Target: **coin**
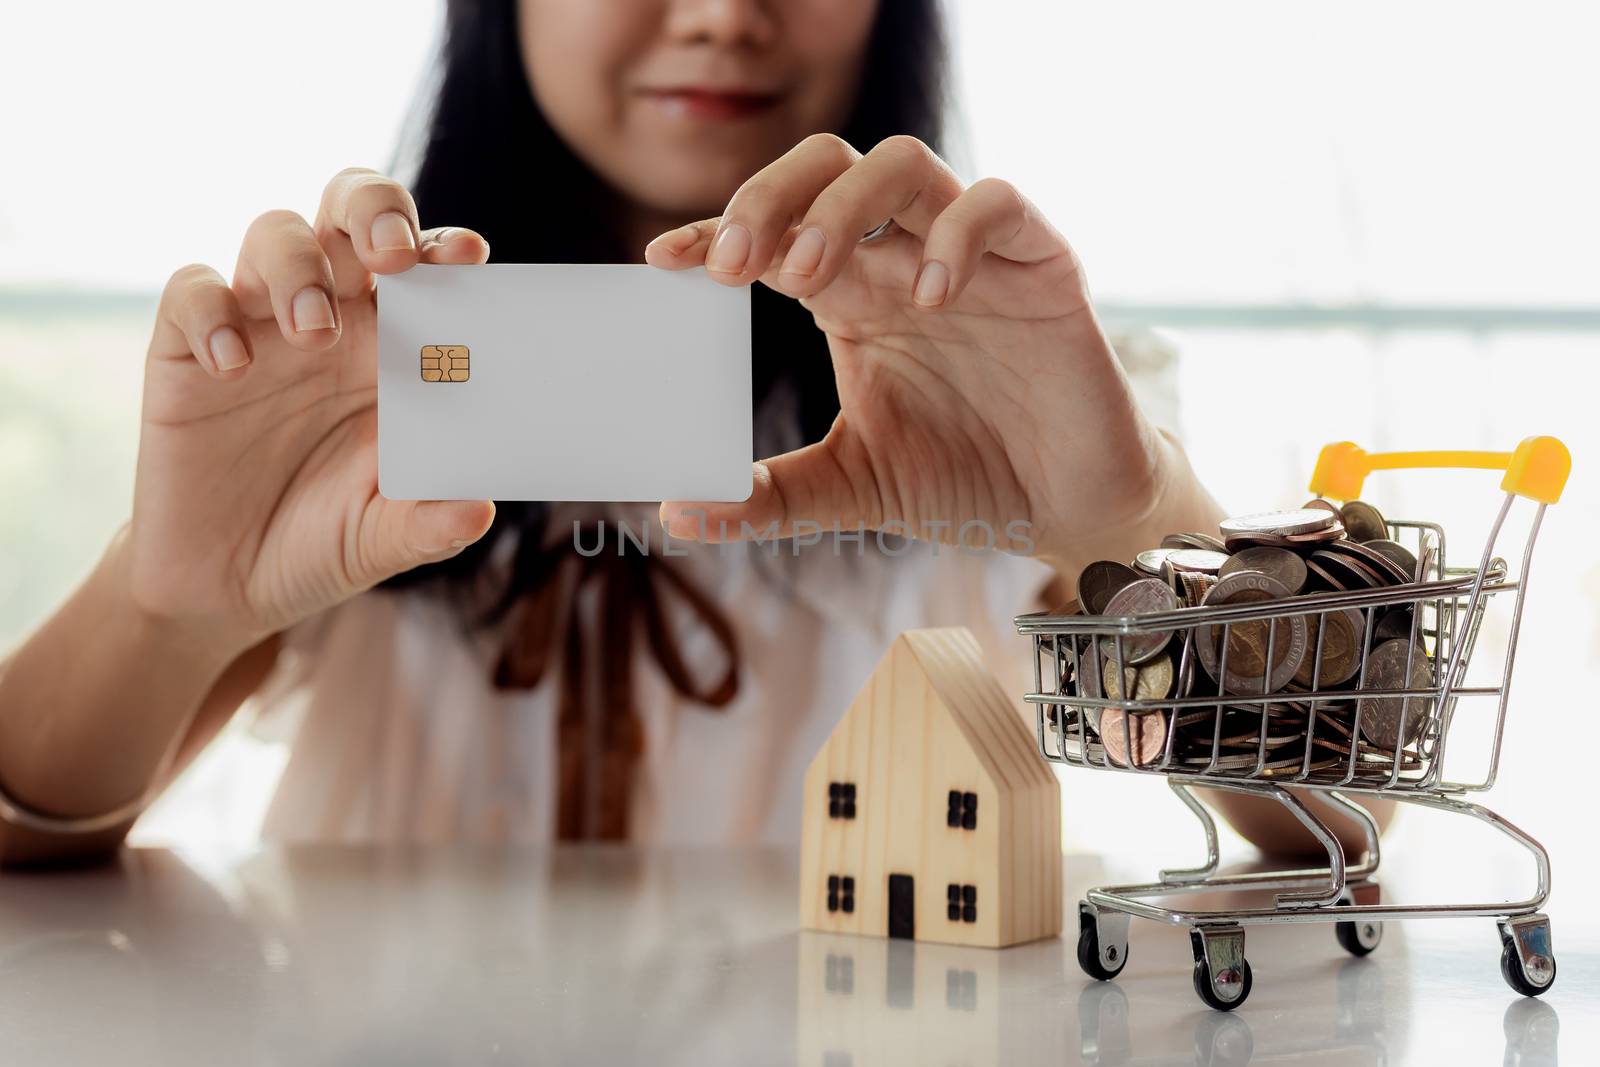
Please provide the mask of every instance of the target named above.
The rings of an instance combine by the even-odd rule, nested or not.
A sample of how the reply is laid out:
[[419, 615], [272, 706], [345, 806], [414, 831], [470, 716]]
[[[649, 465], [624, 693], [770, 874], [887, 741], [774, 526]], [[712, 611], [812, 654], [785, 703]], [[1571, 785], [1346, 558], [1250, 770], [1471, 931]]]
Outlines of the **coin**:
[[[1294, 676], [1294, 681], [1306, 687], [1313, 686], [1313, 673], [1318, 672], [1314, 682], [1318, 690], [1340, 685], [1356, 675], [1360, 665], [1365, 627], [1360, 611], [1347, 608], [1309, 616], [1308, 644], [1311, 650]], [[1317, 670], [1317, 643], [1319, 630], [1323, 630], [1320, 673]]]
[[1069, 692], [1069, 684], [1074, 677], [1075, 669], [1075, 656], [1068, 641], [1064, 641], [1062, 635], [1056, 635], [1051, 639], [1053, 643], [1053, 660], [1061, 665], [1056, 692], [1061, 693]]
[[[1354, 698], [1354, 693], [1322, 690], [1315, 699], [1319, 714], [1330, 708], [1342, 707]], [[1311, 692], [1310, 688], [1292, 680], [1285, 687], [1285, 693], [1302, 695], [1301, 699], [1288, 703], [1310, 714], [1312, 700], [1302, 699]]]
[[1374, 642], [1379, 643], [1389, 640], [1397, 640], [1411, 641], [1414, 618], [1413, 608], [1407, 606], [1397, 606], [1383, 614], [1374, 628]]
[[1130, 714], [1119, 708], [1110, 708], [1105, 710], [1101, 720], [1101, 739], [1108, 761], [1119, 766], [1128, 766], [1128, 741], [1132, 744], [1135, 767], [1148, 767], [1159, 761], [1165, 748], [1166, 734], [1166, 716], [1161, 711]]
[[1187, 606], [1197, 606], [1201, 604], [1216, 580], [1213, 576], [1199, 572], [1173, 571], [1183, 587], [1182, 599]]
[[1164, 562], [1160, 576], [1160, 580], [1164, 581], [1171, 588], [1181, 604], [1187, 599], [1187, 587], [1184, 580], [1191, 572], [1179, 571]]
[[[1179, 605], [1176, 594], [1164, 581], [1154, 578], [1140, 578], [1122, 587], [1111, 598], [1104, 611], [1106, 616], [1125, 616], [1146, 614], [1176, 610]], [[1173, 632], [1169, 629], [1126, 635], [1121, 637], [1125, 665], [1137, 665], [1156, 656], [1169, 641]], [[1109, 658], [1115, 655], [1115, 640], [1102, 643], [1101, 653]]]
[[[1260, 777], [1265, 778], [1283, 777], [1287, 778], [1301, 773], [1301, 761], [1297, 758], [1291, 761], [1286, 761], [1286, 765], [1281, 767], [1269, 766], [1262, 771]], [[1340, 761], [1336, 758], [1325, 758], [1311, 764], [1311, 771], [1325, 771], [1337, 769]]]
[[1229, 535], [1224, 542], [1227, 551], [1235, 554], [1252, 547], [1292, 548], [1294, 543], [1287, 538], [1279, 535], [1267, 533], [1241, 533]]
[[[1410, 744], [1417, 736], [1431, 712], [1433, 701], [1425, 697], [1364, 697], [1359, 700], [1360, 733], [1366, 740], [1389, 753]], [[1380, 645], [1369, 654], [1363, 689], [1429, 689], [1434, 683], [1430, 662], [1420, 649], [1414, 651], [1408, 640], [1391, 640]], [[1412, 662], [1408, 680], [1407, 671], [1408, 656]]]
[[[1351, 730], [1351, 719], [1347, 716], [1328, 715], [1318, 719], [1318, 731], [1324, 730], [1337, 735], [1338, 740], [1327, 743], [1348, 754], [1353, 747], [1359, 756], [1372, 762], [1382, 761], [1386, 764], [1394, 755], [1393, 750], [1378, 746], [1365, 737], [1356, 740]], [[1416, 755], [1416, 749], [1402, 749], [1404, 757], [1411, 758]], [[1414, 702], [1424, 698], [1413, 697]]]
[[[1115, 664], [1108, 660], [1103, 663], [1101, 681], [1107, 699], [1161, 700], [1171, 695], [1175, 672], [1171, 656], [1158, 656], [1139, 666], [1124, 667], [1123, 679], [1118, 679]], [[1124, 693], [1132, 693], [1131, 697], [1124, 698]]]
[[[1201, 710], [1199, 711], [1190, 711], [1179, 715], [1175, 726], [1179, 729], [1191, 728], [1198, 724], [1203, 723], [1210, 724], [1214, 718], [1214, 712], [1209, 710]], [[1207, 737], [1211, 736], [1208, 731]]]
[[1301, 557], [1286, 549], [1262, 546], [1244, 549], [1230, 557], [1217, 573], [1220, 578], [1242, 570], [1266, 574], [1278, 580], [1292, 594], [1299, 592], [1307, 580], [1307, 568]]
[[1250, 514], [1227, 519], [1220, 523], [1220, 530], [1225, 538], [1231, 535], [1267, 533], [1283, 536], [1310, 533], [1326, 529], [1336, 521], [1335, 517], [1324, 510], [1313, 508]]
[[1355, 499], [1344, 504], [1340, 511], [1340, 515], [1350, 538], [1358, 542], [1389, 538], [1388, 526], [1382, 515], [1373, 505]]
[[1326, 543], [1336, 541], [1345, 536], [1346, 531], [1342, 523], [1336, 521], [1321, 530], [1297, 534], [1287, 535], [1283, 538], [1292, 545], [1300, 545]]
[[1304, 562], [1308, 572], [1307, 590], [1349, 591], [1345, 581], [1338, 575], [1328, 570], [1314, 558], [1306, 558]]
[[1442, 569], [1443, 564], [1438, 559], [1437, 542], [1429, 542], [1423, 549], [1419, 558], [1416, 573], [1416, 581], [1421, 582], [1436, 580], [1443, 576], [1435, 573], [1436, 565]]
[[1349, 556], [1325, 549], [1312, 553], [1308, 560], [1308, 569], [1311, 563], [1319, 564], [1323, 570], [1336, 576], [1342, 581], [1344, 589], [1381, 588], [1389, 584], [1376, 570], [1365, 563]]
[[[1340, 753], [1342, 759], [1347, 761], [1353, 749], [1357, 757], [1357, 767], [1365, 766], [1364, 774], [1375, 777], [1377, 773], [1387, 774], [1390, 769], [1395, 755], [1393, 751], [1380, 748], [1365, 739], [1356, 739], [1349, 728], [1349, 723], [1335, 716], [1318, 717], [1317, 735], [1313, 740], [1313, 746]], [[1416, 769], [1420, 764], [1413, 762], [1418, 758], [1414, 749], [1401, 752], [1403, 769]]]
[[[1077, 695], [1094, 699], [1101, 699], [1103, 694], [1094, 643], [1085, 642], [1076, 657], [1075, 681], [1077, 685]], [[1101, 642], [1102, 650], [1107, 642]]]
[[[1218, 771], [1253, 771], [1259, 756], [1249, 753], [1223, 756], [1216, 761], [1214, 769]], [[1263, 777], [1276, 770], [1282, 773], [1301, 767], [1301, 756], [1291, 756], [1286, 758], [1267, 761], [1263, 766]], [[1181, 765], [1189, 767], [1211, 767], [1210, 756], [1202, 754], [1177, 760]]]
[[[1202, 665], [1211, 676], [1219, 680], [1225, 691], [1240, 694], [1261, 694], [1264, 676], [1268, 692], [1279, 690], [1299, 669], [1306, 655], [1308, 626], [1303, 614], [1276, 619], [1234, 623], [1228, 630], [1226, 677], [1218, 677], [1223, 627], [1214, 624], [1196, 635], [1196, 650]], [[1204, 600], [1206, 605], [1265, 602], [1290, 596], [1284, 584], [1270, 576], [1252, 571], [1240, 571], [1219, 580]], [[1273, 650], [1270, 671], [1266, 660], [1269, 635]]]
[[1404, 581], [1409, 582], [1418, 581], [1418, 559], [1410, 550], [1396, 541], [1385, 539], [1375, 539], [1364, 543], [1364, 547], [1372, 551], [1383, 555], [1393, 563], [1407, 576]]
[[1327, 500], [1319, 497], [1309, 501], [1304, 505], [1304, 509], [1319, 509], [1327, 511], [1337, 516], [1339, 512], [1338, 506]]
[[1187, 548], [1217, 551], [1224, 551], [1223, 542], [1218, 538], [1208, 534], [1195, 532], [1171, 534], [1164, 538], [1161, 544], [1163, 548], [1183, 549]]
[[1360, 544], [1346, 539], [1330, 543], [1326, 550], [1352, 557], [1367, 565], [1389, 584], [1405, 584], [1411, 581], [1412, 570], [1403, 568], [1387, 555], [1372, 548], [1371, 544], [1379, 543]]
[[1303, 722], [1298, 728], [1291, 726], [1286, 732], [1269, 733], [1263, 741], [1258, 722], [1256, 726], [1239, 733], [1219, 739], [1218, 743], [1219, 747], [1237, 748], [1255, 748], [1264, 747], [1270, 750], [1296, 743], [1305, 737]]
[[[1074, 672], [1075, 696], [1091, 699], [1101, 699], [1103, 695], [1101, 683], [1101, 673], [1097, 667], [1092, 644], [1086, 642], [1076, 657], [1076, 667]], [[1075, 709], [1082, 713], [1082, 719], [1097, 728], [1100, 717], [1100, 708], [1077, 705]]]
[[1090, 615], [1103, 615], [1113, 595], [1128, 584], [1139, 580], [1139, 574], [1123, 564], [1107, 560], [1089, 563], [1078, 576], [1078, 599], [1086, 613]]
[[[1076, 658], [1072, 650], [1072, 641], [1064, 635], [1057, 634], [1052, 638], [1054, 659], [1061, 664], [1061, 674], [1057, 681], [1057, 694], [1065, 694], [1070, 692], [1069, 685], [1074, 676]], [[1076, 599], [1068, 601], [1054, 613], [1061, 616], [1073, 616], [1081, 614], [1081, 607]], [[1050, 720], [1053, 725], [1056, 721], [1056, 706], [1050, 705]]]
[[1197, 666], [1197, 656], [1194, 645], [1195, 630], [1191, 627], [1186, 629], [1181, 640], [1177, 642], [1178, 656], [1179, 661], [1175, 691], [1175, 695], [1179, 697], [1214, 695], [1216, 691], [1214, 684]]
[[1177, 571], [1205, 573], [1215, 575], [1230, 558], [1227, 553], [1206, 549], [1175, 549], [1166, 557], [1165, 564]]
[[1170, 548], [1159, 548], [1142, 551], [1133, 559], [1133, 569], [1147, 576], [1158, 577], [1162, 574], [1162, 564], [1167, 557], [1178, 549]]

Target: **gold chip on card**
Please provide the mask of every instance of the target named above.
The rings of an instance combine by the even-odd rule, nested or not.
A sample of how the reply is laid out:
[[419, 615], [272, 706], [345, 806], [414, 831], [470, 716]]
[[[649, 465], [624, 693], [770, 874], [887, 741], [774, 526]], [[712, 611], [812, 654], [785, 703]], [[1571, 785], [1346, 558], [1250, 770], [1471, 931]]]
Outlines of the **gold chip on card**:
[[427, 345], [421, 347], [421, 377], [426, 382], [463, 382], [468, 380], [470, 371], [469, 362], [469, 347], [460, 345]]

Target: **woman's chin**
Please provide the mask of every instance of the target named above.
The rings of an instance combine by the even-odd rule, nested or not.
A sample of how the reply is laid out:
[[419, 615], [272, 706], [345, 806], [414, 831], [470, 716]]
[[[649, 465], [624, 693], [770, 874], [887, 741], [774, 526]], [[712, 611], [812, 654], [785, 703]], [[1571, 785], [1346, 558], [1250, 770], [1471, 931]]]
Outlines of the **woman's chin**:
[[679, 149], [656, 152], [634, 163], [615, 168], [619, 172], [608, 176], [611, 183], [635, 203], [665, 217], [690, 221], [718, 216], [740, 186], [763, 165], [741, 153], [737, 155], [709, 150], [695, 152]]

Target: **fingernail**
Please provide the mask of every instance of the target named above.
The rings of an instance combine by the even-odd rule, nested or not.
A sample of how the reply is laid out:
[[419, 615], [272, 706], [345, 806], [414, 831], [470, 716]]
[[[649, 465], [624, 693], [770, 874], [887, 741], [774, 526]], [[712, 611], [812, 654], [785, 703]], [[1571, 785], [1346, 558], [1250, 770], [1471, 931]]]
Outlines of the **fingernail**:
[[462, 549], [471, 543], [471, 542], [465, 539], [455, 539], [451, 541], [450, 547], [457, 550]]
[[238, 331], [230, 326], [222, 326], [213, 331], [209, 337], [207, 343], [210, 354], [216, 368], [220, 371], [225, 371], [246, 365], [250, 361], [248, 351]]
[[944, 300], [949, 286], [949, 271], [943, 264], [937, 261], [929, 261], [922, 267], [914, 287], [913, 299], [917, 304], [927, 307], [936, 306]]
[[724, 226], [713, 241], [706, 262], [707, 269], [722, 273], [737, 274], [742, 272], [749, 257], [752, 243], [749, 231], [738, 223], [731, 223]]
[[319, 287], [309, 286], [296, 293], [292, 303], [292, 319], [296, 332], [330, 329], [334, 328], [335, 321], [332, 307], [325, 293]]
[[371, 228], [371, 244], [373, 252], [382, 252], [402, 250], [413, 250], [417, 247], [409, 220], [402, 214], [395, 212], [385, 212], [374, 219]]
[[826, 238], [823, 232], [815, 227], [808, 227], [797, 236], [780, 269], [780, 274], [791, 274], [809, 277], [815, 272], [825, 251]]

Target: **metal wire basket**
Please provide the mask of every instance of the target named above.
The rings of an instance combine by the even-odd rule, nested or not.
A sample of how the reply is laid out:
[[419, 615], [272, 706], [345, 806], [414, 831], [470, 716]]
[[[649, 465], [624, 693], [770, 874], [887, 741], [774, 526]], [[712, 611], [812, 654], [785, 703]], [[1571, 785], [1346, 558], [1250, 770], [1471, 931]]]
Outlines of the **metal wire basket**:
[[[1248, 997], [1253, 977], [1244, 953], [1245, 924], [1333, 921], [1340, 944], [1359, 957], [1378, 947], [1384, 919], [1454, 916], [1497, 916], [1502, 943], [1502, 974], [1515, 991], [1536, 996], [1554, 984], [1549, 918], [1539, 912], [1550, 892], [1549, 856], [1535, 839], [1464, 795], [1492, 788], [1498, 771], [1510, 683], [1533, 547], [1547, 506], [1559, 499], [1571, 463], [1565, 447], [1553, 438], [1529, 438], [1513, 452], [1367, 453], [1352, 444], [1328, 445], [1318, 462], [1311, 490], [1334, 499], [1354, 500], [1370, 470], [1416, 467], [1473, 467], [1505, 470], [1505, 496], [1475, 568], [1447, 566], [1444, 529], [1430, 522], [1388, 522], [1390, 538], [1409, 541], [1422, 563], [1414, 581], [1385, 588], [1308, 594], [1261, 602], [1192, 607], [1135, 616], [1032, 614], [1016, 618], [1018, 631], [1034, 639], [1035, 689], [1024, 698], [1036, 708], [1038, 750], [1051, 762], [1132, 774], [1161, 774], [1205, 829], [1208, 860], [1199, 868], [1164, 870], [1153, 884], [1092, 888], [1080, 904], [1079, 963], [1090, 976], [1107, 981], [1121, 972], [1127, 960], [1129, 915], [1190, 927], [1196, 992], [1211, 1007], [1231, 1011]], [[1371, 884], [1381, 859], [1377, 824], [1350, 793], [1381, 795], [1482, 820], [1527, 850], [1536, 864], [1537, 891], [1525, 901], [1420, 905], [1357, 903], [1355, 891]], [[1327, 865], [1305, 869], [1220, 876], [1216, 823], [1190, 790], [1196, 786], [1270, 798], [1283, 806], [1325, 847]], [[1446, 756], [1462, 699], [1496, 706], [1482, 774], [1455, 781], [1446, 775]], [[1467, 685], [1467, 671], [1489, 603], [1498, 596], [1511, 600], [1504, 658], [1494, 683]], [[1126, 664], [1153, 639], [1175, 649], [1177, 682], [1172, 695], [1142, 700]], [[1220, 889], [1276, 891], [1269, 905], [1216, 910], [1166, 908], [1146, 898]], [[1333, 832], [1300, 795], [1315, 790], [1363, 827], [1367, 854], [1349, 865]], [[1380, 615], [1406, 620], [1409, 633], [1401, 684], [1374, 685], [1381, 673], [1392, 677], [1399, 664], [1374, 665]], [[1494, 547], [1519, 496], [1535, 504], [1518, 572], [1512, 575]], [[1265, 647], [1261, 675], [1229, 673], [1227, 656], [1247, 627]], [[1330, 621], [1358, 635], [1359, 659], [1330, 671]], [[1274, 675], [1276, 645], [1299, 640], [1309, 655], [1295, 681]], [[1210, 676], [1216, 691], [1195, 693], [1195, 679]], [[1129, 679], [1118, 692], [1100, 681], [1102, 665], [1108, 679]]]

